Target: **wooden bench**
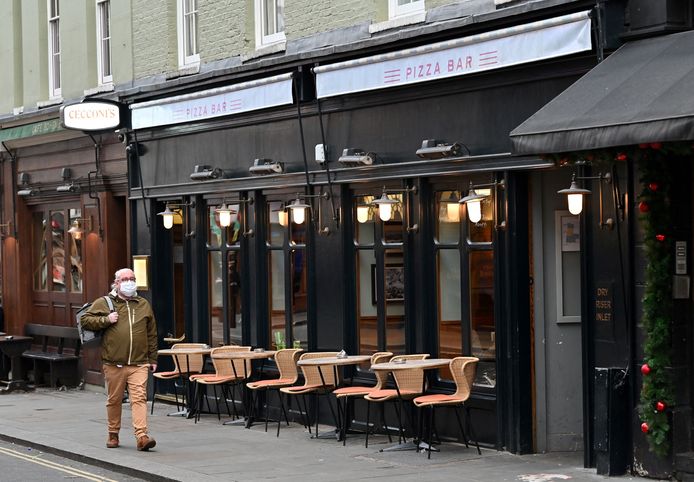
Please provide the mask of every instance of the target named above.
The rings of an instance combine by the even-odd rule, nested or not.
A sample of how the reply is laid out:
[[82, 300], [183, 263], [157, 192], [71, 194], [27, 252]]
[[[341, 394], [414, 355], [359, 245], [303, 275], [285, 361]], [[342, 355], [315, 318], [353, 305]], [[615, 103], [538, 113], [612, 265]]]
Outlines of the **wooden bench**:
[[31, 349], [22, 354], [23, 358], [32, 360], [33, 366], [34, 383], [38, 385], [44, 383], [46, 367], [48, 367], [50, 387], [57, 388], [58, 379], [62, 385], [77, 386], [80, 381], [80, 351], [81, 345], [78, 331], [76, 327], [30, 324], [25, 325], [25, 334], [34, 338]]

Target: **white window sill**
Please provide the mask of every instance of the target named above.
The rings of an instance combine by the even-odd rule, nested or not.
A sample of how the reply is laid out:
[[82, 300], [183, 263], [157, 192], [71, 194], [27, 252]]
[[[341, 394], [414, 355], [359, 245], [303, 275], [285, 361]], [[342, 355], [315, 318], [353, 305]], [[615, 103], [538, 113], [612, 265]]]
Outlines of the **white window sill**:
[[24, 106], [20, 106], [18, 107], [14, 107], [12, 113], [13, 111], [13, 115], [18, 116], [16, 115], [21, 115], [24, 111]]
[[389, 20], [369, 25], [369, 33], [373, 34], [384, 31], [409, 25], [426, 22], [426, 12], [419, 13], [393, 18]]
[[51, 107], [49, 106], [59, 105], [63, 103], [63, 98], [61, 97], [55, 97], [57, 98], [53, 98], [43, 101], [38, 101], [37, 104], [37, 108], [41, 109], [42, 108]]
[[84, 90], [83, 93], [84, 97], [95, 95], [100, 93], [111, 92], [115, 90], [113, 83], [108, 83], [106, 84], [101, 84], [96, 87]]
[[286, 40], [282, 41], [279, 41], [275, 43], [259, 46], [255, 51], [243, 56], [242, 61], [246, 61], [265, 56], [286, 51]]
[[181, 65], [177, 71], [170, 72], [165, 75], [167, 80], [185, 76], [197, 74], [200, 72], [200, 62], [196, 63]]

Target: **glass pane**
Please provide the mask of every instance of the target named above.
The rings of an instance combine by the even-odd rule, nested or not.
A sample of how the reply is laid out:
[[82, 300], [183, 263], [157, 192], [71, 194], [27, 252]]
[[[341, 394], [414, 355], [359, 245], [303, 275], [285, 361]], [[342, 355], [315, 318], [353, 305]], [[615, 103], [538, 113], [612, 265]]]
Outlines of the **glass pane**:
[[222, 230], [219, 221], [219, 215], [216, 211], [216, 206], [208, 206], [207, 210], [208, 212], [208, 225], [207, 242], [209, 247], [214, 248], [220, 248], [222, 241], [221, 239], [222, 235]]
[[52, 211], [50, 216], [51, 234], [51, 240], [52, 284], [52, 291], [57, 291], [62, 292], [66, 291], [65, 266], [65, 214], [61, 211]]
[[277, 0], [264, 0], [264, 7], [263, 11], [264, 15], [264, 35], [271, 35], [277, 32], [276, 25], [276, 6]]
[[[471, 251], [469, 255], [470, 277], [470, 306], [472, 355], [478, 357], [482, 361], [495, 362], [495, 330], [494, 307], [494, 267], [493, 250]], [[482, 372], [478, 370], [477, 383], [488, 384], [490, 382], [481, 380]]]
[[375, 209], [371, 203], [374, 199], [374, 196], [359, 196], [354, 198], [354, 215], [356, 220], [355, 225], [355, 240], [358, 245], [362, 246], [373, 245], [375, 237]]
[[214, 347], [224, 343], [223, 334], [223, 321], [222, 317], [223, 301], [223, 295], [222, 290], [223, 286], [221, 254], [218, 250], [208, 253], [208, 279], [209, 299], [210, 321], [210, 345]]
[[[436, 262], [438, 290], [438, 337], [439, 343], [438, 352], [439, 358], [451, 358], [462, 355], [463, 340], [462, 325], [461, 281], [460, 270], [460, 252], [456, 249], [438, 250]], [[440, 377], [444, 379], [453, 379], [447, 367], [439, 370]]]
[[307, 227], [309, 223], [307, 219], [303, 224], [290, 223], [290, 243], [297, 245], [306, 245]]
[[231, 223], [227, 230], [227, 246], [239, 246], [242, 236], [243, 211], [242, 210], [240, 204], [229, 204], [228, 207], [232, 210], [231, 217]]
[[268, 234], [269, 236], [268, 242], [270, 246], [277, 247], [283, 246], [284, 240], [285, 227], [280, 224], [280, 216], [283, 216], [284, 210], [283, 211], [284, 204], [279, 201], [271, 201], [267, 203], [269, 224]]
[[39, 291], [47, 291], [48, 264], [46, 238], [46, 231], [47, 223], [42, 212], [33, 212], [32, 223], [33, 249], [32, 257], [34, 261], [34, 290]]
[[305, 253], [303, 249], [295, 249], [292, 253], [292, 341], [300, 340], [303, 347], [307, 347], [307, 266]]
[[242, 331], [243, 324], [242, 323], [242, 297], [241, 274], [243, 267], [241, 263], [240, 251], [235, 250], [228, 253], [228, 263], [227, 267], [228, 271], [229, 285], [228, 300], [229, 298], [228, 317], [230, 328], [230, 342], [233, 344], [241, 345], [243, 340]]
[[385, 302], [386, 324], [386, 350], [398, 354], [404, 354], [406, 351], [405, 340], [405, 314], [404, 310], [405, 294], [405, 270], [403, 262], [403, 255], [402, 250], [388, 250], [385, 254], [384, 279], [383, 280]]
[[[83, 272], [81, 254], [82, 240], [82, 236], [68, 236], [70, 248], [69, 254], [70, 256], [70, 292], [82, 292], [82, 288]], [[72, 226], [74, 222], [81, 218], [81, 209], [69, 209], [69, 225]]]
[[477, 223], [468, 222], [469, 236], [469, 240], [472, 242], [492, 242], [492, 235], [494, 226], [493, 211], [494, 200], [490, 189], [476, 189], [477, 194], [488, 195], [481, 200], [481, 220]]
[[111, 70], [110, 47], [110, 39], [104, 39], [102, 43], [102, 76], [111, 76]]
[[459, 203], [460, 195], [459, 191], [442, 191], [437, 193], [437, 214], [436, 225], [437, 239], [439, 243], [456, 244], [460, 241], [460, 217], [461, 207]]
[[284, 23], [284, 0], [276, 0], [276, 32], [282, 32], [285, 30]]
[[279, 332], [282, 340], [286, 342], [285, 337], [286, 316], [285, 311], [285, 292], [284, 269], [285, 265], [284, 260], [284, 252], [280, 250], [273, 250], [269, 252], [269, 272], [268, 276], [270, 305], [269, 309], [270, 313], [270, 330], [271, 336], [270, 343], [274, 343], [276, 339], [276, 332]]
[[357, 306], [359, 349], [359, 354], [370, 354], [378, 350], [377, 310], [376, 301], [376, 260], [374, 251], [370, 249], [357, 251], [356, 267], [357, 281]]
[[581, 300], [580, 275], [581, 271], [580, 262], [580, 252], [575, 251], [571, 252], [561, 252], [562, 264], [561, 268], [562, 284], [562, 303], [563, 301], [562, 312], [563, 316], [580, 316], [581, 312], [580, 302]]
[[197, 13], [191, 13], [186, 16], [185, 34], [186, 38], [186, 47], [185, 56], [191, 56], [197, 54]]

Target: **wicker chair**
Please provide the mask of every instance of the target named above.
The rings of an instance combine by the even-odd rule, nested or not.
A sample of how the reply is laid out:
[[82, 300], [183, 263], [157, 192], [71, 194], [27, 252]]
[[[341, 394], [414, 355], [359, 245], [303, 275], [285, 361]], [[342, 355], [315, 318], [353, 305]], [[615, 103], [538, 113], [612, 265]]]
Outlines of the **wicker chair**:
[[[151, 408], [151, 414], [153, 413], [153, 409], [156, 398], [158, 381], [167, 380], [174, 380], [174, 393], [176, 401], [177, 410], [180, 410], [179, 405], [176, 380], [180, 381], [182, 386], [184, 381], [192, 374], [202, 373], [204, 358], [202, 354], [195, 354], [193, 355], [171, 355], [174, 365], [174, 370], [153, 373], [153, 394]], [[171, 346], [172, 349], [195, 348], [204, 348], [207, 346], [201, 343], [176, 343]], [[182, 395], [181, 405], [185, 406], [185, 400], [186, 394], [184, 389]]]
[[[280, 389], [280, 401], [283, 412], [285, 409], [282, 394], [291, 395], [301, 395], [302, 397], [304, 408], [299, 407], [304, 423], [311, 434], [311, 424], [308, 417], [308, 405], [305, 397], [308, 393], [316, 396], [316, 403], [318, 394], [325, 394], [330, 392], [338, 385], [338, 381], [333, 370], [326, 370], [322, 377], [319, 368], [315, 366], [301, 366], [304, 379], [304, 385], [285, 387]], [[337, 356], [337, 352], [315, 352], [302, 354], [299, 360], [332, 357]], [[316, 436], [318, 433], [318, 411], [316, 408]], [[334, 419], [338, 420], [331, 404], [329, 404]], [[281, 423], [278, 421], [277, 435], [279, 436], [280, 427]]]
[[[376, 372], [376, 385], [372, 386], [350, 386], [337, 389], [332, 392], [336, 397], [338, 401], [338, 409], [340, 400], [344, 400], [342, 409], [343, 413], [342, 433], [341, 435], [344, 446], [346, 443], [346, 433], [348, 424], [349, 404], [350, 400], [359, 397], [363, 397], [371, 392], [375, 390], [380, 390], [385, 387], [387, 380], [387, 374], [382, 372]], [[384, 363], [389, 361], [394, 354], [390, 352], [376, 352], [371, 357], [370, 364]]]
[[[398, 402], [396, 409], [398, 416], [399, 435], [401, 439], [405, 439], [405, 435], [402, 424], [403, 400], [410, 400], [422, 394], [422, 390], [424, 381], [424, 370], [414, 368], [412, 369], [398, 370], [393, 372], [397, 388], [393, 389], [382, 388], [377, 390], [370, 391], [364, 398], [367, 402], [367, 413], [365, 447], [368, 448], [369, 430], [369, 416], [371, 402], [375, 402], [382, 403], [390, 401]], [[394, 362], [401, 360], [423, 360], [429, 357], [429, 354], [411, 354], [409, 355], [396, 355], [389, 361]], [[387, 433], [387, 428], [383, 422], [384, 427]]]
[[[206, 389], [209, 385], [213, 387], [217, 408], [218, 419], [222, 420], [216, 386], [220, 386], [222, 392], [222, 396], [228, 412], [229, 416], [232, 416], [227, 400], [231, 397], [234, 416], [238, 417], [236, 412], [235, 401], [233, 394], [233, 386], [242, 382], [250, 376], [252, 372], [251, 360], [240, 360], [220, 359], [214, 358], [215, 354], [235, 352], [241, 351], [246, 352], [251, 350], [251, 346], [224, 346], [213, 348], [210, 353], [215, 370], [215, 374], [203, 374], [191, 375], [190, 381], [195, 383], [195, 391], [197, 403], [196, 418], [196, 422], [199, 420], [202, 407], [202, 403], [206, 393]], [[230, 388], [232, 389], [231, 394], [226, 390]]]
[[[270, 391], [277, 391], [278, 395], [280, 389], [294, 385], [298, 379], [298, 372], [297, 361], [303, 349], [281, 349], [276, 352], [274, 359], [279, 371], [279, 377], [274, 379], [260, 380], [246, 383], [246, 386], [253, 392], [253, 401], [250, 410], [254, 410], [256, 406], [258, 393], [261, 391], [266, 391], [265, 431], [267, 432], [268, 424], [268, 404]], [[288, 416], [282, 404], [282, 411], [288, 424]]]
[[[466, 421], [470, 423], [469, 408], [465, 402], [469, 399], [476, 373], [477, 366], [479, 359], [475, 357], [457, 357], [452, 359], [449, 366], [456, 385], [456, 392], [452, 394], [433, 394], [416, 397], [412, 402], [420, 409], [426, 407], [430, 407], [428, 426], [428, 459], [431, 455], [432, 433], [435, 422], [434, 411], [437, 406], [452, 406], [455, 410], [456, 418], [466, 447], [469, 447], [467, 438], [459, 413], [459, 407], [464, 406], [466, 413]], [[481, 455], [479, 444], [473, 434], [478, 453]]]

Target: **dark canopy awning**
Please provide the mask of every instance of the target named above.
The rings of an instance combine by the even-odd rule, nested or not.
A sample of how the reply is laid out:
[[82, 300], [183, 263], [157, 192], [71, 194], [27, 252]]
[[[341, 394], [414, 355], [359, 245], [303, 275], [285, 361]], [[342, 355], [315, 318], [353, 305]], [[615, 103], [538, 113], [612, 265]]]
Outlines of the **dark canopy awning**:
[[651, 142], [694, 140], [694, 31], [631, 42], [623, 46], [511, 132], [514, 154], [532, 154], [574, 151]]

